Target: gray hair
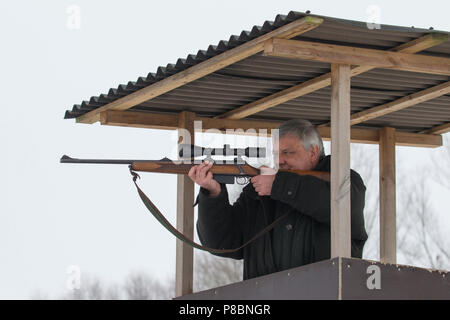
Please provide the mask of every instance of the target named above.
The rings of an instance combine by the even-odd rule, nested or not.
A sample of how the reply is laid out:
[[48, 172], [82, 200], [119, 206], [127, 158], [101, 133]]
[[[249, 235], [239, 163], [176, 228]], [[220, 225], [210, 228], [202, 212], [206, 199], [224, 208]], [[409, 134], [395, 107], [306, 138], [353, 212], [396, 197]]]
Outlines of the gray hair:
[[319, 159], [325, 156], [324, 151], [323, 142], [321, 137], [318, 131], [314, 125], [310, 121], [306, 120], [298, 119], [293, 119], [283, 123], [279, 127], [279, 138], [283, 137], [284, 135], [291, 134], [297, 137], [301, 141], [303, 146], [306, 150], [310, 150], [312, 147], [317, 145], [319, 148]]

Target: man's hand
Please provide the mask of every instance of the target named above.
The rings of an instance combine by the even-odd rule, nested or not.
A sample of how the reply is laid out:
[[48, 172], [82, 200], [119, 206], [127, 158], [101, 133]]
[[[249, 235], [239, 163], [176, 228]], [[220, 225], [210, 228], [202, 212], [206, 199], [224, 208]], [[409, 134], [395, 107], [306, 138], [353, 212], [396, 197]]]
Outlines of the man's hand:
[[205, 160], [202, 164], [194, 166], [189, 170], [188, 176], [196, 183], [210, 192], [210, 196], [214, 197], [218, 195], [221, 191], [221, 186], [217, 181], [213, 179], [213, 174], [208, 170], [212, 167], [213, 163]]
[[260, 175], [252, 177], [251, 181], [255, 189], [258, 193], [258, 195], [263, 196], [270, 196], [273, 182], [275, 178], [276, 170], [273, 169], [265, 166], [261, 166], [260, 169]]

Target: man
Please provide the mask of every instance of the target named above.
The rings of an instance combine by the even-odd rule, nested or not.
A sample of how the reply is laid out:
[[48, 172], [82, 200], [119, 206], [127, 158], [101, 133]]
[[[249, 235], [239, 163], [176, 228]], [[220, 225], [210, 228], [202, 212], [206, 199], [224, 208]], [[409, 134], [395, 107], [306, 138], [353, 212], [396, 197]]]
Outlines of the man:
[[[213, 164], [206, 162], [192, 168], [188, 177], [201, 186], [198, 198], [198, 215], [197, 228], [200, 241], [206, 246], [221, 249], [238, 248], [276, 219], [286, 213], [291, 212], [273, 230], [236, 252], [219, 255], [236, 259], [244, 259], [244, 280], [330, 258], [330, 183], [312, 176], [301, 176], [294, 173], [272, 171], [268, 168], [262, 168], [264, 174], [253, 177], [233, 205], [229, 204], [227, 189], [212, 178], [212, 174], [209, 170]], [[312, 170], [330, 172], [330, 156], [325, 156], [321, 137], [317, 130], [308, 120], [290, 120], [279, 126], [279, 145], [274, 147], [280, 169]], [[367, 239], [364, 223], [365, 186], [359, 174], [351, 169], [351, 253], [353, 257], [361, 258], [364, 244]]]

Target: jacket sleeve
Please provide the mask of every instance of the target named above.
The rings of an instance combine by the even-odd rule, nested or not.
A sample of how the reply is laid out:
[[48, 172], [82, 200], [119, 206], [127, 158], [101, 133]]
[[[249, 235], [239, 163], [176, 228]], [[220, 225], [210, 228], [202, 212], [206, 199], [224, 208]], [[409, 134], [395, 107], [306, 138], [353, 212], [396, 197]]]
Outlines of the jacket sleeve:
[[[311, 217], [318, 222], [330, 226], [330, 183], [312, 176], [301, 176], [294, 173], [284, 172], [278, 172], [272, 186], [271, 197], [276, 200], [280, 201], [289, 205], [298, 211]], [[364, 225], [364, 219], [363, 212], [365, 200], [365, 187], [360, 175], [351, 169], [351, 229], [352, 239], [361, 240], [365, 241], [367, 237]]]
[[[222, 249], [231, 249], [239, 247], [243, 244], [243, 231], [242, 227], [244, 220], [244, 207], [242, 194], [234, 204], [230, 205], [228, 197], [227, 188], [221, 183], [221, 193], [215, 197], [209, 197], [209, 191], [201, 187], [197, 200], [198, 202], [198, 209], [197, 232], [200, 240], [203, 245], [213, 248]], [[242, 249], [232, 253], [223, 253], [215, 255], [237, 259], [243, 259]]]

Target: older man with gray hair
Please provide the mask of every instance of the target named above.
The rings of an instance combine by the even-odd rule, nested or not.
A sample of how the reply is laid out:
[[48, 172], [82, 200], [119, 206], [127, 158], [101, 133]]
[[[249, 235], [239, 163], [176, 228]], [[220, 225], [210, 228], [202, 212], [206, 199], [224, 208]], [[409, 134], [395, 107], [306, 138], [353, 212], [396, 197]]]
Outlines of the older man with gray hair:
[[[288, 213], [286, 217], [269, 232], [235, 252], [217, 255], [238, 259], [244, 259], [244, 280], [330, 258], [330, 183], [315, 177], [307, 175], [303, 176], [288, 172], [265, 170], [264, 174], [253, 177], [250, 184], [245, 187], [235, 203], [230, 205], [226, 187], [214, 180], [210, 171], [212, 163], [203, 163], [190, 169], [189, 177], [201, 187], [198, 197], [198, 214], [197, 229], [200, 241], [206, 246], [221, 249], [238, 248], [278, 218]], [[279, 128], [278, 145], [274, 145], [275, 161], [280, 169], [309, 170], [330, 172], [331, 156], [325, 156], [322, 139], [316, 128], [309, 121], [293, 119], [284, 123]], [[359, 174], [351, 169], [351, 256], [361, 258], [367, 235], [364, 225], [365, 186]]]

